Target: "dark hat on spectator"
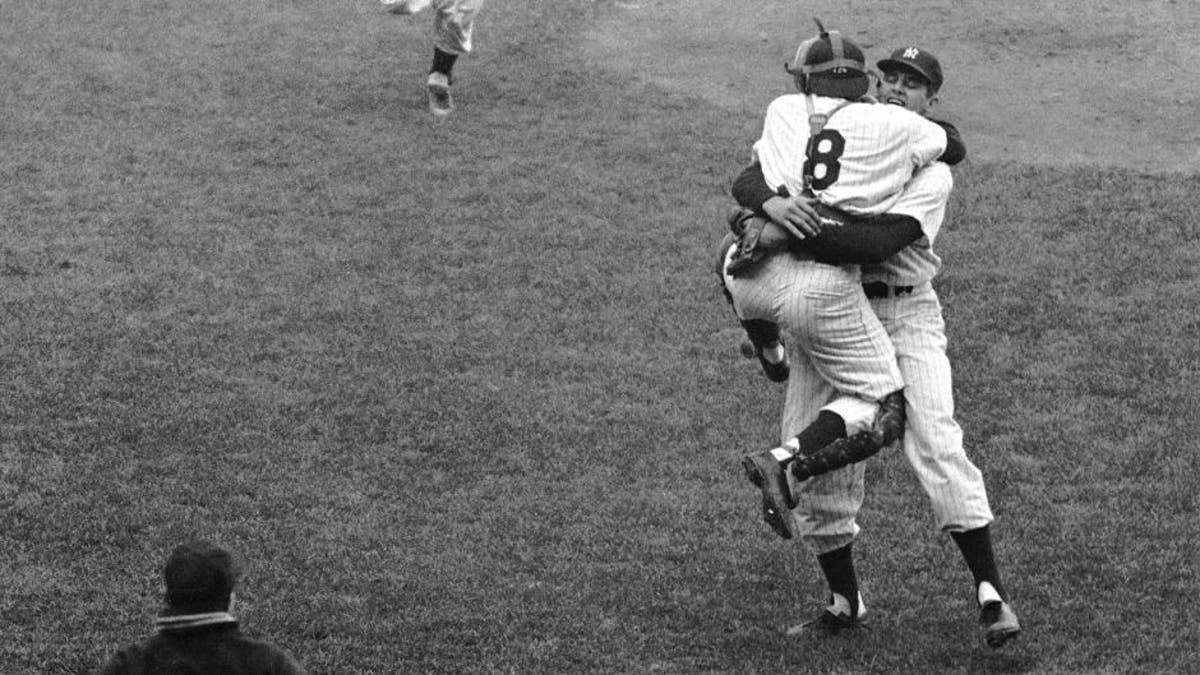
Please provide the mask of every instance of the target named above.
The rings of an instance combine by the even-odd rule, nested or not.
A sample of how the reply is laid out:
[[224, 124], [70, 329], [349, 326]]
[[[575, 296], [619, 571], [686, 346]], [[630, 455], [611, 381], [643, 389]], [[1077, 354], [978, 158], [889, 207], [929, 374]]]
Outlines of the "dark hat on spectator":
[[167, 560], [163, 572], [166, 590], [165, 595], [165, 607], [161, 616], [173, 616], [228, 611], [230, 604], [231, 594], [242, 572], [242, 567], [230, 552], [204, 541], [194, 541], [176, 547]]

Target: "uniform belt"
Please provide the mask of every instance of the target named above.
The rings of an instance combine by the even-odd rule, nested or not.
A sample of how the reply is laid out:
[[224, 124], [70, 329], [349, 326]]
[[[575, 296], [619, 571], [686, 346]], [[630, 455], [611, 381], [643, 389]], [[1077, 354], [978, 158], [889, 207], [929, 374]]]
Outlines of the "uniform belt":
[[897, 297], [912, 294], [915, 288], [914, 286], [891, 286], [883, 282], [872, 282], [863, 284], [863, 289], [866, 295], [870, 299], [878, 299], [892, 297]]

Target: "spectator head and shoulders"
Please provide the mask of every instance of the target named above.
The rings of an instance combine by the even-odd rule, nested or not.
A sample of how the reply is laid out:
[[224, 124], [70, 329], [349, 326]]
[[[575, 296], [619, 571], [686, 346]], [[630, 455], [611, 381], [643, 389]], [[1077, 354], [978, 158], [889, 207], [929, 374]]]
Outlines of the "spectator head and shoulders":
[[236, 675], [243, 673], [301, 674], [306, 672], [289, 654], [269, 643], [243, 634], [233, 613], [236, 587], [244, 571], [244, 563], [225, 549], [205, 541], [192, 541], [176, 547], [167, 559], [162, 572], [165, 589], [163, 606], [155, 622], [156, 634], [138, 643], [124, 648], [112, 655], [100, 672], [104, 675], [171, 675], [175, 673], [209, 672]]

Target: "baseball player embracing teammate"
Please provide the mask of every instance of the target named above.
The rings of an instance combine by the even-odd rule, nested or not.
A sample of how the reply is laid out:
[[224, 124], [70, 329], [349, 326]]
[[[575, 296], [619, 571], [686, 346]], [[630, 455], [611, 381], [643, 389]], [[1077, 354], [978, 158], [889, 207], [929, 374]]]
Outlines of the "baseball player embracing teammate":
[[[879, 102], [837, 103], [833, 98], [857, 99], [849, 89], [824, 90], [822, 80], [844, 83], [866, 78], [865, 58], [853, 41], [822, 30], [820, 37], [803, 43], [796, 56], [798, 94], [781, 97], [769, 106], [761, 138], [754, 145], [755, 162], [735, 180], [734, 196], [741, 205], [765, 217], [794, 238], [787, 251], [767, 256], [768, 266], [746, 280], [725, 277], [739, 319], [782, 320], [783, 336], [799, 335], [799, 344], [786, 340], [788, 371], [781, 448], [748, 454], [748, 473], [763, 492], [763, 500], [791, 507], [794, 520], [775, 530], [786, 537], [793, 531], [814, 551], [830, 589], [831, 604], [815, 619], [788, 632], [834, 632], [859, 626], [866, 612], [854, 567], [852, 545], [859, 533], [856, 517], [865, 496], [863, 464], [855, 463], [818, 475], [798, 475], [782, 481], [773, 471], [788, 472], [809, 449], [798, 451], [796, 441], [826, 420], [823, 442], [863, 428], [862, 414], [841, 414], [845, 429], [828, 426], [829, 414], [855, 409], [836, 403], [849, 397], [872, 403], [871, 393], [903, 387], [907, 425], [903, 437], [904, 452], [930, 500], [939, 527], [953, 536], [972, 574], [980, 622], [987, 645], [997, 649], [1019, 634], [1020, 626], [1002, 585], [991, 543], [990, 524], [993, 519], [981, 474], [962, 448], [962, 433], [953, 417], [951, 378], [941, 306], [931, 283], [941, 264], [932, 247], [942, 224], [953, 180], [946, 163], [963, 158], [946, 151], [961, 139], [950, 124], [916, 123], [934, 107], [943, 78], [939, 61], [923, 49], [905, 46], [877, 64], [883, 75], [875, 92]], [[854, 229], [848, 226], [813, 227], [812, 204], [836, 207], [855, 216], [889, 215], [875, 229], [875, 259], [817, 255], [826, 275], [853, 286], [868, 308], [858, 327], [843, 323], [841, 332], [865, 328], [874, 337], [878, 324], [889, 339], [887, 348], [874, 343], [833, 370], [803, 342], [807, 339], [787, 322], [793, 319], [826, 321], [829, 310], [789, 318], [782, 311], [754, 313], [764, 293], [778, 305], [813, 292], [793, 273], [790, 285], [779, 281], [779, 267], [795, 266], [802, 236], [811, 250], [822, 240]], [[900, 134], [872, 117], [878, 108], [894, 111], [908, 131]], [[862, 364], [876, 364], [890, 346], [899, 374], [864, 370]], [[875, 381], [875, 390], [847, 388], [846, 372]], [[758, 347], [767, 331], [749, 335]]]

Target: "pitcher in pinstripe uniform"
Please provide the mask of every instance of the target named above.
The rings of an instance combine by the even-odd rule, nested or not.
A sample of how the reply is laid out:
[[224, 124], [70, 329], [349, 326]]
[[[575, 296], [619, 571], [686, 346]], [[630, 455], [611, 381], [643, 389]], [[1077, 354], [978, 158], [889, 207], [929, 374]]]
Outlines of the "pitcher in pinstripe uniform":
[[[921, 226], [914, 232], [910, 224], [902, 238], [888, 243], [899, 250], [879, 263], [862, 266], [863, 288], [895, 348], [907, 398], [907, 427], [903, 442], [904, 452], [929, 498], [939, 528], [951, 534], [972, 573], [980, 623], [988, 646], [999, 648], [1019, 635], [1021, 627], [1001, 582], [991, 542], [990, 525], [993, 518], [981, 473], [965, 453], [960, 426], [954, 421], [950, 365], [946, 352], [946, 336], [940, 303], [931, 283], [942, 263], [931, 247], [941, 228], [953, 180], [949, 168], [941, 162], [917, 171], [890, 208], [892, 214], [909, 216]], [[856, 465], [809, 480], [797, 490], [800, 506], [795, 512], [803, 521], [812, 522], [818, 558], [835, 599], [818, 621], [805, 625], [834, 630], [858, 625], [863, 613], [853, 561], [851, 545], [858, 529], [852, 520], [863, 500], [862, 465]], [[936, 104], [943, 77], [940, 63], [932, 54], [918, 47], [902, 47], [877, 64], [882, 74], [877, 86], [877, 100], [927, 116]], [[786, 407], [784, 433], [811, 420], [811, 410], [836, 395], [835, 386], [823, 381], [818, 371], [802, 362], [792, 364], [788, 396], [798, 404]], [[782, 198], [770, 194], [764, 168], [750, 166], [735, 183], [735, 197], [744, 205], [780, 215], [781, 208], [763, 208], [767, 199], [778, 205]], [[946, 123], [941, 123], [954, 136], [958, 132]]]

